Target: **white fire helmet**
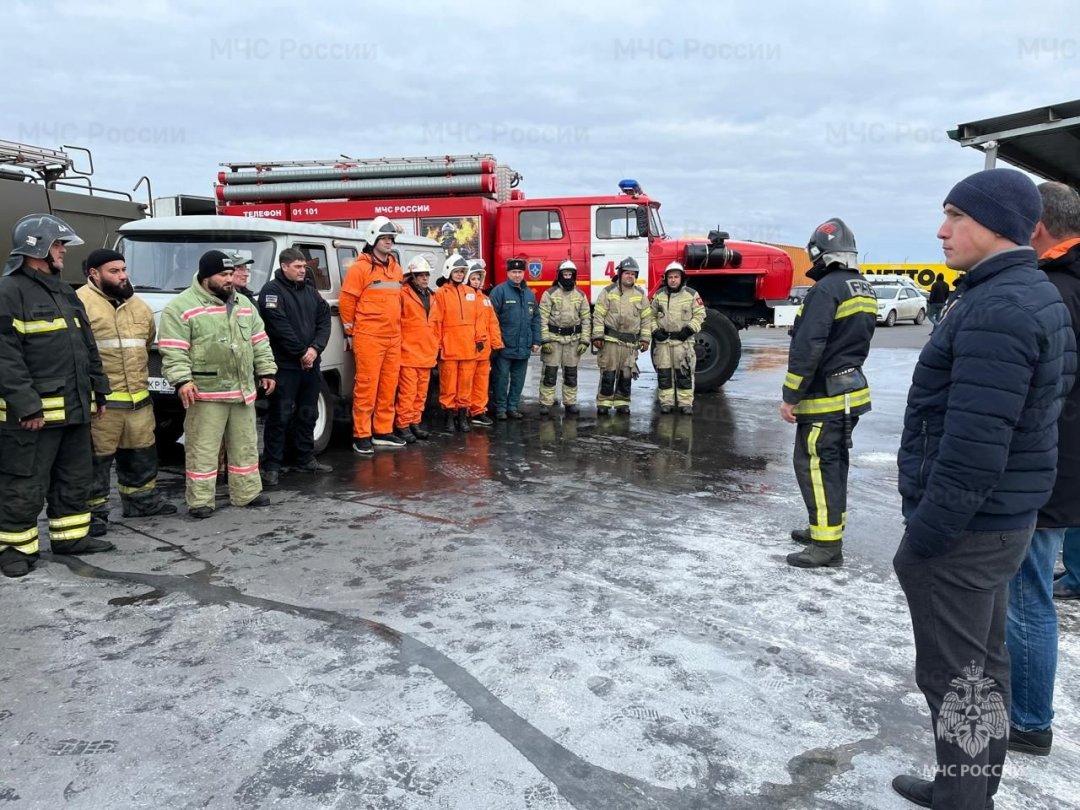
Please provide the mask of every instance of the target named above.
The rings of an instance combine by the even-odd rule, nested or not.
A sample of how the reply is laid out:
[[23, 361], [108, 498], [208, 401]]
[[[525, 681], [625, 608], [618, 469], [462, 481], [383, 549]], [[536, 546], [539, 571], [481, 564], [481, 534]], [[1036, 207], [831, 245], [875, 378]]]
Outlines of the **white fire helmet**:
[[405, 269], [403, 274], [407, 276], [419, 273], [432, 273], [433, 269], [427, 258], [423, 254], [418, 254], [410, 260]]
[[463, 282], [467, 279], [469, 268], [469, 263], [464, 257], [457, 253], [454, 253], [447, 257], [444, 266], [445, 277], [449, 279], [454, 271], [459, 270], [464, 270], [466, 275]]
[[390, 219], [384, 216], [379, 216], [372, 220], [368, 227], [366, 235], [366, 241], [369, 246], [373, 246], [378, 239], [385, 236], [389, 236], [395, 240], [399, 232], [397, 228]]
[[468, 269], [466, 277], [467, 281], [475, 273], [479, 272], [481, 277], [480, 282], [482, 287], [486, 276], [486, 263], [481, 259], [476, 259], [468, 262]]

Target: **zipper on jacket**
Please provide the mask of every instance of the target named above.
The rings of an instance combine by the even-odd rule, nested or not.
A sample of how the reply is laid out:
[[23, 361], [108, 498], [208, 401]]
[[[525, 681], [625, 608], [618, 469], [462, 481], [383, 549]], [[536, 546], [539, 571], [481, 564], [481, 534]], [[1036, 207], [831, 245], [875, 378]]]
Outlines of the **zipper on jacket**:
[[925, 487], [925, 469], [928, 452], [928, 428], [927, 421], [923, 420], [921, 424], [921, 432], [923, 441], [922, 458], [920, 465], [919, 477], [920, 486]]

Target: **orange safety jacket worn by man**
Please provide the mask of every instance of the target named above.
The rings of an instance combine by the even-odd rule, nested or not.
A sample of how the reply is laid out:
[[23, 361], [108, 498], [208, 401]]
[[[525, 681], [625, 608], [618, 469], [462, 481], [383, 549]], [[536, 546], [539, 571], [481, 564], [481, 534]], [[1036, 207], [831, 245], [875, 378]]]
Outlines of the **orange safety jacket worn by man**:
[[422, 296], [409, 282], [402, 286], [400, 298], [402, 315], [401, 322], [402, 338], [401, 359], [395, 427], [401, 431], [420, 424], [427, 396], [432, 368], [436, 365], [439, 347], [437, 328], [439, 320], [439, 297], [425, 288]]
[[478, 354], [477, 343], [482, 340], [478, 327], [477, 313], [480, 294], [464, 282], [458, 283], [447, 281], [436, 294], [439, 311], [439, 346], [441, 355], [439, 363], [440, 405], [447, 410], [469, 409]]
[[484, 343], [484, 348], [478, 353], [470, 406], [470, 416], [477, 416], [485, 413], [488, 406], [490, 390], [491, 355], [493, 350], [498, 350], [504, 348], [497, 316], [488, 296], [481, 291], [477, 291], [480, 306], [477, 307], [477, 331], [481, 336], [477, 338]]
[[401, 362], [402, 329], [401, 324], [401, 303], [402, 269], [392, 254], [384, 264], [369, 253], [362, 253], [350, 268], [343, 284], [339, 300], [340, 315], [345, 335], [351, 338], [355, 365], [353, 400], [354, 438], [370, 438], [373, 432], [380, 435], [391, 434], [393, 430], [395, 399]]

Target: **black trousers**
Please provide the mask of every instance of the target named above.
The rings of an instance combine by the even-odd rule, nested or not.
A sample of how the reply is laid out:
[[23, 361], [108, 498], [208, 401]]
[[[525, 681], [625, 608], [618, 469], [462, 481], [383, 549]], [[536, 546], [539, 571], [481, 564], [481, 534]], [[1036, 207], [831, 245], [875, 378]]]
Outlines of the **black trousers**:
[[956, 810], [981, 810], [998, 789], [1008, 744], [1011, 666], [1005, 644], [1008, 585], [1024, 559], [1034, 528], [1007, 532], [965, 532], [941, 555], [927, 558], [917, 555], [903, 539], [892, 563], [910, 608], [916, 651], [916, 682], [928, 702], [935, 741], [937, 764], [934, 781], [933, 808]]
[[[849, 453], [846, 443], [843, 419], [825, 421], [798, 423], [793, 458], [794, 471], [808, 512], [811, 539], [818, 542], [836, 542], [842, 540], [846, 519], [847, 482], [849, 466]], [[858, 422], [858, 417], [851, 417], [852, 431]]]
[[38, 552], [38, 516], [46, 502], [51, 540], [55, 548], [64, 542], [79, 540], [87, 535], [91, 517], [87, 504], [92, 486], [91, 428], [88, 423], [30, 431], [8, 427], [0, 428], [0, 553], [13, 549], [28, 554]]
[[268, 412], [264, 428], [264, 442], [263, 465], [265, 469], [279, 469], [283, 463], [287, 441], [291, 439], [296, 451], [298, 464], [304, 464], [315, 457], [314, 430], [318, 413], [318, 398], [321, 385], [321, 367], [317, 364], [312, 369], [280, 368], [277, 373], [275, 391], [268, 401]]

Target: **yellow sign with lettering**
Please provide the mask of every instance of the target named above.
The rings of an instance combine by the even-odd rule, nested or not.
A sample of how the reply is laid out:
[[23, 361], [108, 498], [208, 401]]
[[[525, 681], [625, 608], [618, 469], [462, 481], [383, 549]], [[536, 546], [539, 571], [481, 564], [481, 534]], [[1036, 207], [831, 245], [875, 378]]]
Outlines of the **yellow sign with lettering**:
[[860, 271], [870, 279], [876, 276], [902, 275], [912, 279], [916, 284], [928, 291], [940, 273], [952, 289], [960, 273], [942, 264], [914, 263], [896, 263], [894, 264], [860, 264]]

